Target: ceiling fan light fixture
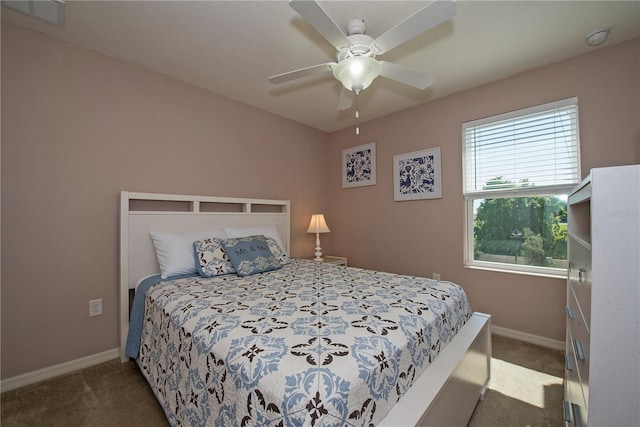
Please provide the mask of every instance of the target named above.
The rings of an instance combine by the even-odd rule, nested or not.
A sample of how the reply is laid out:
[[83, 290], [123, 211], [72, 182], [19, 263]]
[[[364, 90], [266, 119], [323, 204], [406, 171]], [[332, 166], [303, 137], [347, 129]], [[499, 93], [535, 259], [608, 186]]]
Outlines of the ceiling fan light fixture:
[[380, 63], [376, 60], [367, 56], [354, 56], [340, 61], [333, 70], [334, 77], [339, 80], [346, 89], [354, 91], [358, 88], [358, 92], [367, 88], [375, 78], [379, 76], [382, 68]]

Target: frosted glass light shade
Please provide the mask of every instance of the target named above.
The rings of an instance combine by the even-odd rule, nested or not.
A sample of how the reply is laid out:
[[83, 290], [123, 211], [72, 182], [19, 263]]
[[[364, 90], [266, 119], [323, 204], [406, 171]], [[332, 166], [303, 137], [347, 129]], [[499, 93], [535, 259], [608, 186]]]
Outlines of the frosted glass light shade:
[[313, 214], [308, 228], [307, 233], [329, 233], [330, 231], [327, 225], [323, 214]]
[[355, 56], [341, 60], [333, 70], [334, 77], [339, 80], [346, 89], [354, 91], [354, 87], [360, 90], [365, 90], [380, 73], [382, 68], [379, 62], [370, 57], [364, 56]]

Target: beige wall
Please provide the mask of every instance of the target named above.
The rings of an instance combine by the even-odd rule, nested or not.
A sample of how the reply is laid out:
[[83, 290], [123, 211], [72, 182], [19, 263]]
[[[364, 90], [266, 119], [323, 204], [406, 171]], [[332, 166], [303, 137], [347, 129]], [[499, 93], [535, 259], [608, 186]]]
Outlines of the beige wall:
[[[333, 253], [349, 257], [349, 265], [431, 277], [435, 271], [445, 279], [461, 284], [467, 291], [474, 309], [492, 314], [494, 325], [557, 340], [564, 340], [565, 280], [468, 269], [463, 268], [463, 244], [464, 208], [461, 172], [461, 124], [467, 121], [578, 95], [579, 100], [582, 176], [594, 167], [640, 163], [640, 40], [635, 40], [454, 95], [361, 125], [358, 137], [351, 128], [331, 135], [331, 221]], [[431, 147], [442, 147], [443, 199], [393, 202], [392, 156]], [[377, 142], [377, 186], [341, 189], [341, 150], [371, 141]], [[366, 110], [361, 110], [361, 117], [366, 117]]]
[[[311, 213], [324, 209], [332, 234], [321, 236], [324, 253], [348, 256], [350, 265], [428, 276], [435, 272], [464, 286], [475, 309], [491, 313], [497, 325], [558, 340], [564, 339], [563, 325], [564, 289], [562, 280], [463, 269], [460, 122], [570, 96], [580, 96], [583, 176], [592, 167], [640, 162], [638, 119], [638, 40], [465, 92], [362, 125], [359, 138], [351, 129], [328, 135], [161, 75], [3, 22], [2, 27], [2, 379], [117, 347], [118, 198], [119, 190], [290, 199], [292, 203], [292, 253], [296, 256], [311, 256], [315, 237], [304, 233]], [[391, 177], [392, 155], [435, 146], [442, 146], [444, 195], [441, 200], [393, 202]], [[340, 149], [375, 140], [378, 145], [378, 186], [342, 190], [341, 186]], [[104, 316], [88, 318], [88, 300], [103, 297]]]
[[[328, 155], [326, 134], [164, 76], [3, 22], [2, 27], [2, 348], [2, 379], [118, 347], [118, 233], [119, 191], [124, 190], [167, 193], [290, 199], [292, 204], [292, 255], [312, 256], [315, 238], [305, 233], [311, 213], [328, 206]], [[104, 316], [88, 318], [88, 300], [103, 298]], [[329, 249], [330, 238], [322, 240]]]

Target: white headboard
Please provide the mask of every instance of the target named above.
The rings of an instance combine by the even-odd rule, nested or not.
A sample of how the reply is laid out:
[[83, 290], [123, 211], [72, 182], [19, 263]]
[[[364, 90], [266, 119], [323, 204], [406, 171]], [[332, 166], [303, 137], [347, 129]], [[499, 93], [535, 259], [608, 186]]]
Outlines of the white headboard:
[[120, 227], [120, 354], [123, 361], [129, 322], [129, 289], [133, 288], [140, 279], [160, 271], [152, 240], [148, 231], [196, 231], [221, 230], [225, 227], [236, 226], [267, 225], [276, 225], [285, 247], [285, 252], [290, 253], [290, 202], [286, 200], [276, 200], [180, 195], [141, 193], [121, 191]]

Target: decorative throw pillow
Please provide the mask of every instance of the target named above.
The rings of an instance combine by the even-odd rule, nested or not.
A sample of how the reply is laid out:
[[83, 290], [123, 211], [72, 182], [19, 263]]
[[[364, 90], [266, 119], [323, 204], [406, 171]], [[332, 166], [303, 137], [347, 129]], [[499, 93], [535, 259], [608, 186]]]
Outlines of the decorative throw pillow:
[[225, 227], [224, 230], [228, 238], [236, 238], [262, 235], [266, 237], [272, 237], [278, 244], [282, 250], [286, 252], [286, 248], [275, 225], [258, 225], [254, 226], [234, 227]]
[[176, 232], [168, 231], [151, 231], [149, 232], [155, 248], [162, 279], [188, 274], [197, 274], [197, 269], [194, 257], [193, 242], [201, 239], [213, 237], [218, 238], [227, 238], [226, 234], [221, 230], [215, 231]]
[[226, 274], [235, 273], [235, 270], [223, 248], [223, 240], [215, 238], [208, 238], [193, 242], [193, 246], [195, 253], [197, 270], [201, 277], [212, 277]]
[[291, 261], [290, 257], [286, 254], [284, 250], [280, 247], [274, 238], [270, 237], [266, 237], [267, 245], [268, 243], [269, 248], [276, 259], [283, 265], [289, 264]]
[[264, 236], [247, 236], [249, 237], [231, 238], [223, 242], [223, 247], [233, 266], [239, 276], [245, 276], [275, 270], [281, 268], [282, 264], [273, 255]]

